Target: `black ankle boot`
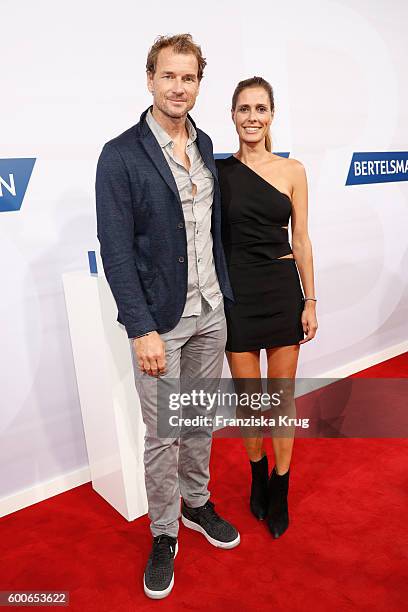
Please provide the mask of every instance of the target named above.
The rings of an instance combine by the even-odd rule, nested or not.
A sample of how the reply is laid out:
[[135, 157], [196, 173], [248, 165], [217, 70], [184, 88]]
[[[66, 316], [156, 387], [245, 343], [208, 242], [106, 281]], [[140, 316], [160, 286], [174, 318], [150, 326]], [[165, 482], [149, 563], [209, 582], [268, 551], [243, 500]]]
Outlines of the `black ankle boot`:
[[285, 532], [289, 525], [288, 504], [287, 500], [289, 483], [289, 469], [285, 474], [281, 475], [278, 474], [275, 466], [271, 474], [269, 482], [269, 497], [267, 521], [268, 526], [271, 533], [274, 538], [278, 538]]
[[265, 455], [258, 461], [250, 461], [252, 476], [250, 503], [250, 509], [254, 516], [260, 520], [262, 520], [266, 517], [268, 508], [268, 463], [267, 456]]

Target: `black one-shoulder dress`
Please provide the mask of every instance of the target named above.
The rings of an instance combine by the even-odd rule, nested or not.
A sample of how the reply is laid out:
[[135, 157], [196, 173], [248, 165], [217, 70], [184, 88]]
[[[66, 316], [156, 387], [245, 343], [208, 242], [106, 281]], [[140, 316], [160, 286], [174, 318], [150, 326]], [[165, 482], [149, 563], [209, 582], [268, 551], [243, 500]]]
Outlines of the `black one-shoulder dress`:
[[304, 303], [304, 298], [295, 259], [280, 257], [293, 253], [288, 240], [288, 226], [292, 210], [291, 199], [272, 185], [245, 164], [232, 156], [217, 162], [222, 204], [222, 239], [235, 300], [235, 304], [225, 308], [228, 336], [225, 350], [239, 352], [297, 344], [304, 336], [301, 320]]

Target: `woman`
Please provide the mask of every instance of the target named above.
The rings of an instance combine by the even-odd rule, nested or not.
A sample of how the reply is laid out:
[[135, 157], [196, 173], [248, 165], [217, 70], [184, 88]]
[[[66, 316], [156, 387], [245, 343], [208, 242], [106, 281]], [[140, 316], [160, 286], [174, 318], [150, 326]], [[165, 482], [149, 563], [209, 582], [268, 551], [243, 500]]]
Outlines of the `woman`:
[[[268, 366], [267, 377], [269, 382], [277, 379], [294, 380], [296, 372], [300, 346], [314, 337], [317, 327], [312, 250], [307, 227], [307, 181], [303, 165], [295, 159], [286, 159], [271, 152], [270, 126], [274, 115], [274, 99], [271, 85], [261, 77], [254, 77], [238, 83], [232, 98], [232, 116], [239, 138], [239, 151], [230, 157], [217, 161], [222, 200], [223, 243], [236, 302], [226, 310], [228, 337], [226, 347], [227, 358], [235, 384], [241, 379], [252, 380], [251, 389], [261, 384], [260, 349], [266, 349]], [[288, 527], [289, 521], [287, 500], [290, 465], [294, 440], [292, 434], [285, 437], [273, 437], [275, 464], [270, 476], [263, 436], [257, 431], [244, 439], [250, 462], [252, 475], [250, 509], [258, 519], [267, 518], [268, 526], [274, 538], [280, 537]], [[292, 249], [288, 240], [288, 224], [291, 218]], [[304, 294], [301, 287], [298, 270], [301, 278]]]

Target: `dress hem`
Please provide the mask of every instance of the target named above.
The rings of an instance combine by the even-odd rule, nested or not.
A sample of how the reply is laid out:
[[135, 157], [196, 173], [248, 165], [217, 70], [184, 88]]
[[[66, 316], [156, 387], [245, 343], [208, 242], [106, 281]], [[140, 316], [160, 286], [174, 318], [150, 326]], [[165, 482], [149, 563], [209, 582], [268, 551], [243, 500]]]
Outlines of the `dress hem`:
[[248, 352], [265, 349], [276, 348], [286, 346], [296, 346], [300, 343], [298, 342], [304, 338], [299, 338], [301, 339], [297, 342], [286, 343], [280, 344], [276, 344], [265, 346], [259, 346], [251, 348], [246, 348], [238, 350], [236, 350], [225, 347], [225, 351], [231, 352], [235, 352], [239, 353], [244, 352]]

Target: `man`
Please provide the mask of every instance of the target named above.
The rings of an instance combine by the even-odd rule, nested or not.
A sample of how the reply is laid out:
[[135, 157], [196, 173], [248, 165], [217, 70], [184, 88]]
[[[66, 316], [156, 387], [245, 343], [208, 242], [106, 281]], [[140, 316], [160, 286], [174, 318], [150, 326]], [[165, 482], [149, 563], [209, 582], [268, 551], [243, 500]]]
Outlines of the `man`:
[[153, 545], [144, 576], [144, 591], [151, 598], [162, 598], [169, 594], [174, 584], [173, 561], [177, 551], [178, 519], [180, 515], [180, 493], [182, 498], [181, 518], [186, 526], [202, 533], [211, 544], [223, 548], [231, 548], [239, 544], [240, 536], [236, 529], [216, 513], [208, 491], [211, 435], [172, 437], [159, 437], [158, 426], [157, 384], [159, 380], [178, 380], [182, 377], [215, 380], [221, 377], [226, 337], [226, 328], [223, 299], [233, 301], [221, 240], [220, 197], [211, 139], [195, 125], [188, 113], [195, 104], [206, 61], [188, 33], [169, 37], [159, 37], [149, 52], [147, 60], [147, 86], [153, 97], [153, 105], [142, 114], [139, 123], [105, 145], [98, 163], [96, 184], [98, 236], [105, 273], [118, 307], [118, 321], [124, 324], [131, 344], [136, 386], [139, 394], [143, 418], [146, 427], [144, 464]]

